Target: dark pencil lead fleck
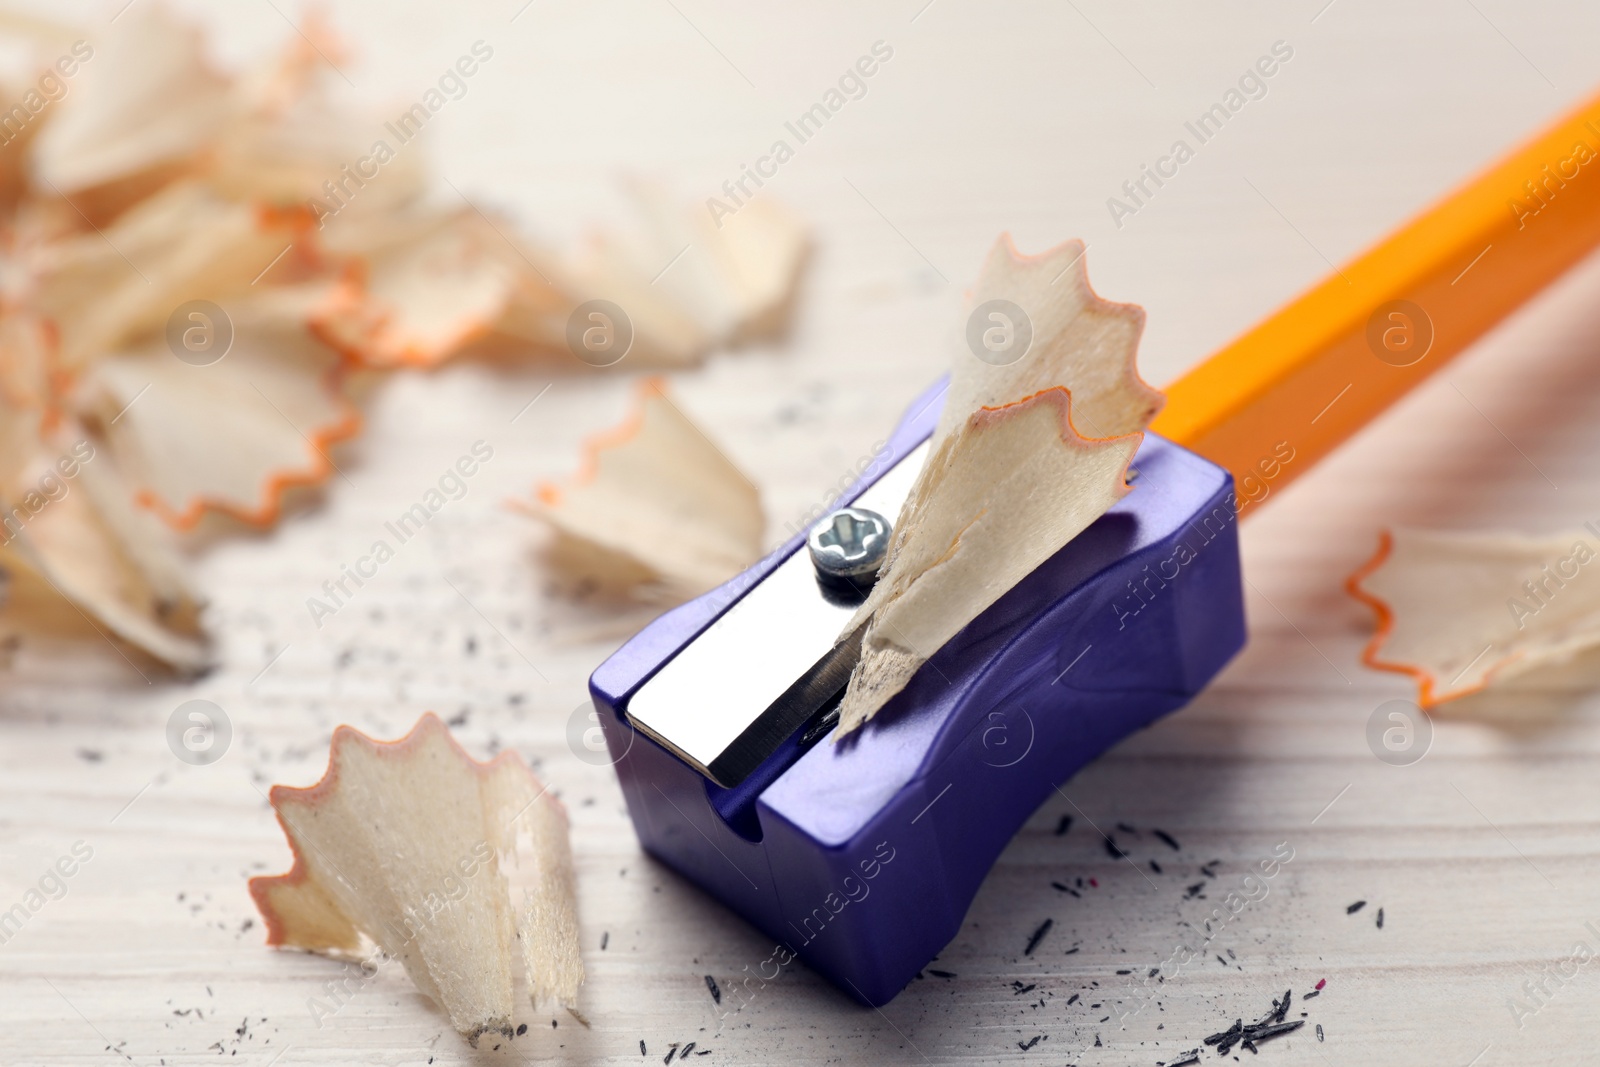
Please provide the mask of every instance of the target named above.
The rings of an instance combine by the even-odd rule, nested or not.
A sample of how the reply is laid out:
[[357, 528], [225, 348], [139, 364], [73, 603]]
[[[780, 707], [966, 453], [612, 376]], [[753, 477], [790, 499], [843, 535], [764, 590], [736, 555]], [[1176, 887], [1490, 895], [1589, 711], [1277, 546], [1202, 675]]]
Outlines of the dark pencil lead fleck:
[[1233, 1026], [1226, 1030], [1209, 1036], [1204, 1039], [1204, 1043], [1208, 1045], [1216, 1045], [1242, 1032], [1242, 1019], [1237, 1019]]
[[1033, 933], [1029, 939], [1024, 951], [1024, 956], [1031, 956], [1034, 951], [1053, 925], [1053, 919], [1046, 919]]
[[1025, 1043], [1018, 1041], [1018, 1047], [1023, 1051], [1027, 1051], [1033, 1048], [1041, 1039], [1043, 1035], [1037, 1035]]
[[1238, 1017], [1230, 1028], [1204, 1038], [1205, 1044], [1216, 1046], [1218, 1056], [1227, 1056], [1235, 1044], [1257, 1054], [1256, 1043], [1294, 1030], [1304, 1025], [1303, 1019], [1284, 1023], [1283, 1018], [1292, 999], [1292, 989], [1286, 992], [1281, 1000], [1273, 998], [1272, 1009], [1258, 1021], [1247, 1025]]
[[1316, 1027], [1316, 1032], [1319, 1043], [1324, 1042], [1324, 1033], [1322, 1025], [1318, 1024]]
[[1160, 829], [1156, 829], [1152, 831], [1157, 837], [1175, 851], [1180, 851], [1180, 845], [1171, 835]]
[[713, 975], [708, 974], [704, 976], [704, 981], [715, 1003], [720, 1004], [722, 998], [720, 989]]
[[1347, 906], [1347, 915], [1354, 914], [1362, 909], [1367, 902], [1364, 900], [1359, 900]]
[[1163, 873], [1161, 866], [1153, 859], [1149, 859], [1148, 864], [1155, 873], [1159, 874]]
[[1225, 967], [1228, 966], [1228, 963], [1219, 953], [1216, 957], [1220, 963]]
[[1283, 1022], [1264, 1027], [1258, 1027], [1252, 1037], [1253, 1041], [1260, 1041], [1294, 1031], [1305, 1025], [1301, 1019], [1292, 1021]]
[[1121, 831], [1138, 836], [1139, 832], [1135, 828], [1128, 824], [1120, 822], [1115, 825]]
[[1308, 1000], [1320, 995], [1320, 990], [1314, 990], [1303, 995], [1302, 1000]]
[[1377, 911], [1376, 922], [1376, 926], [1378, 929], [1382, 929], [1384, 924], [1384, 910], [1381, 906]]
[[1075, 993], [1070, 998], [1067, 1003], [1069, 1006], [1079, 1000], [1080, 994]]
[[643, 1056], [647, 1055], [646, 1043], [642, 1038], [639, 1042], [640, 1053], [642, 1057]]
[[1054, 832], [1055, 836], [1064, 836], [1069, 832], [1074, 818], [1070, 815], [1063, 815], [1060, 818]]
[[939, 978], [952, 979], [957, 977], [956, 973], [943, 970], [933, 969], [929, 968], [927, 973]]
[[1104, 842], [1107, 853], [1114, 859], [1119, 859], [1127, 857], [1127, 853], [1117, 846], [1115, 839], [1108, 835], [1104, 837]]

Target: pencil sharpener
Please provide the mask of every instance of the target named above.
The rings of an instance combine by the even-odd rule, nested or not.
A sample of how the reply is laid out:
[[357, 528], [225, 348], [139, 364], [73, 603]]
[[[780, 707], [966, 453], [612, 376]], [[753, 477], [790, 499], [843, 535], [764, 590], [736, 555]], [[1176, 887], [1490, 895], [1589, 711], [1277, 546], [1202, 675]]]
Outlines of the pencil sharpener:
[[[636, 832], [646, 850], [774, 939], [774, 955], [747, 968], [723, 994], [734, 1007], [796, 957], [864, 1005], [884, 1005], [954, 938], [980, 884], [1005, 845], [1054, 788], [1119, 739], [1189, 702], [1243, 645], [1245, 636], [1234, 488], [1226, 470], [1148, 432], [1132, 466], [1133, 491], [952, 638], [864, 728], [836, 743], [829, 727], [859, 650], [837, 639], [857, 605], [820, 582], [802, 534], [714, 591], [664, 613], [593, 672], [591, 694]], [[916, 477], [943, 402], [943, 381], [919, 398], [892, 434], [881, 462], [838, 501], [894, 518]]]

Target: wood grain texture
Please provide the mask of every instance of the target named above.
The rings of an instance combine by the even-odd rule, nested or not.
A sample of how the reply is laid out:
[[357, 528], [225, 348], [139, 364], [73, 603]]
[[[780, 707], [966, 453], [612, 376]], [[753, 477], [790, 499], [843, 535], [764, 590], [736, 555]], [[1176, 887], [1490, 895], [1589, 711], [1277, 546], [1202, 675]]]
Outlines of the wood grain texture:
[[[860, 1010], [798, 965], [723, 1020], [703, 976], [728, 986], [773, 951], [762, 937], [638, 851], [610, 770], [575, 759], [565, 737], [588, 673], [641, 620], [553, 595], [534, 526], [503, 502], [574, 466], [579, 438], [621, 414], [630, 374], [470, 363], [387, 379], [367, 401], [368, 432], [335, 455], [346, 476], [305, 497], [272, 535], [203, 536], [190, 551], [223, 655], [214, 674], [180, 685], [106, 644], [46, 592], [19, 586], [0, 622], [0, 910], [12, 906], [79, 840], [94, 854], [0, 951], [0, 1064], [369, 1063], [652, 1063], [692, 1040], [706, 1063], [1159, 1063], [1291, 989], [1310, 1025], [1261, 1048], [1280, 1063], [1582, 1063], [1600, 979], [1593, 966], [1548, 990], [1519, 1026], [1506, 1001], [1591, 934], [1600, 864], [1600, 657], [1452, 705], [1435, 721], [1431, 752], [1409, 768], [1382, 764], [1365, 742], [1369, 715], [1409, 683], [1358, 665], [1372, 621], [1339, 587], [1388, 523], [1551, 531], [1600, 517], [1600, 396], [1594, 388], [1600, 263], [1589, 262], [1251, 519], [1243, 531], [1252, 643], [1199, 701], [1118, 747], [1062, 787], [1007, 848], [937, 967], [881, 1011]], [[333, 4], [333, 22], [355, 42], [350, 98], [402, 108], [477, 38], [496, 55], [422, 145], [455, 186], [562, 240], [613, 207], [607, 179], [624, 168], [662, 175], [694, 200], [736, 175], [879, 39], [895, 56], [768, 187], [814, 223], [818, 246], [789, 342], [725, 356], [673, 382], [682, 402], [765, 489], [773, 542], [876, 441], [947, 360], [963, 290], [1001, 229], [1026, 252], [1082, 235], [1099, 292], [1147, 306], [1146, 376], [1165, 382], [1589, 90], [1600, 11], [1575, 3], [1254, 3], [1207, 11], [1188, 5], [842, 5], [755, 11], [729, 2], [508, 3], [443, 8]], [[267, 950], [244, 881], [290, 858], [263, 795], [271, 783], [310, 784], [321, 772], [334, 725], [397, 737], [426, 709], [462, 721], [456, 733], [477, 755], [515, 746], [561, 794], [573, 815], [591, 1029], [528, 1015], [529, 1033], [503, 1048], [471, 1051], [392, 966], [319, 1023], [309, 1005], [345, 974], [329, 960]], [[469, 488], [319, 630], [304, 603], [478, 439], [496, 450]], [[1169, 183], [1118, 228], [1104, 205], [1278, 39], [1295, 57]], [[225, 708], [235, 736], [219, 763], [191, 768], [169, 755], [163, 730], [174, 707], [197, 697]], [[292, 31], [269, 4], [206, 10], [227, 63], [282, 45]], [[1294, 857], [1186, 969], [1166, 962], [1178, 943], [1201, 944], [1206, 915], [1282, 842]], [[1150, 1004], [1118, 1024], [1153, 966], [1164, 968]], [[96, 34], [111, 33], [116, 4], [83, 9]], [[1022, 950], [1046, 918], [1054, 923], [1030, 956]], [[1130, 855], [1112, 858], [1096, 826]]]

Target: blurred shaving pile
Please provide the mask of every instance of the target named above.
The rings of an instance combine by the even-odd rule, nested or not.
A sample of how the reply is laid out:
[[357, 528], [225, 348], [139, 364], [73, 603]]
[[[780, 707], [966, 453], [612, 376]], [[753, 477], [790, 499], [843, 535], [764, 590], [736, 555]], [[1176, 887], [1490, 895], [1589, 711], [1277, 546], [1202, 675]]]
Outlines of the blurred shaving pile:
[[[0, 86], [0, 569], [10, 577], [46, 583], [98, 629], [185, 673], [203, 669], [210, 655], [198, 597], [173, 553], [173, 531], [191, 531], [209, 515], [261, 528], [277, 521], [287, 490], [323, 483], [334, 469], [327, 450], [362, 427], [351, 393], [358, 372], [436, 365], [468, 348], [563, 361], [579, 372], [628, 356], [630, 367], [686, 367], [714, 349], [781, 329], [806, 247], [801, 228], [771, 203], [753, 202], [722, 225], [642, 184], [632, 187], [642, 225], [557, 253], [521, 238], [513, 224], [452, 194], [443, 207], [432, 197], [423, 152], [400, 146], [427, 117], [429, 95], [394, 122], [336, 106], [346, 51], [325, 25], [309, 20], [284, 54], [235, 75], [208, 63], [202, 32], [151, 3], [128, 11], [102, 36], [0, 15], [0, 34], [23, 40], [36, 60], [32, 80]], [[459, 65], [463, 77], [492, 62], [493, 47], [479, 41]], [[623, 323], [584, 313], [597, 302], [628, 309]], [[663, 279], [661, 267], [693, 244], [701, 253]], [[605, 324], [591, 359], [592, 322]]]

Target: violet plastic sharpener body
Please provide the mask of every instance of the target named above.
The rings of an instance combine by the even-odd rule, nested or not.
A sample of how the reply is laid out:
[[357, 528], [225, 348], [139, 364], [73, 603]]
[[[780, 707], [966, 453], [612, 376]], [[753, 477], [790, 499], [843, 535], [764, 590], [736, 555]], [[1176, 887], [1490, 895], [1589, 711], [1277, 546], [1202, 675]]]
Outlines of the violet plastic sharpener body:
[[[797, 731], [737, 788], [723, 789], [627, 722], [628, 699], [642, 684], [793, 552], [804, 550], [803, 533], [717, 590], [662, 614], [595, 670], [589, 687], [638, 837], [648, 851], [778, 942], [783, 950], [744, 969], [728, 994], [733, 1007], [795, 955], [859, 1002], [875, 1006], [888, 1002], [954, 939], [980, 883], [1008, 841], [1054, 789], [1113, 743], [1191, 700], [1245, 643], [1233, 480], [1224, 469], [1148, 433], [1134, 461], [1134, 491], [952, 638], [870, 724], [841, 745], [826, 737], [805, 748]], [[841, 507], [928, 437], [939, 417], [944, 381], [920, 397], [890, 438], [884, 464], [838, 501]], [[1037, 920], [1030, 914], [1018, 922], [1031, 931]]]

